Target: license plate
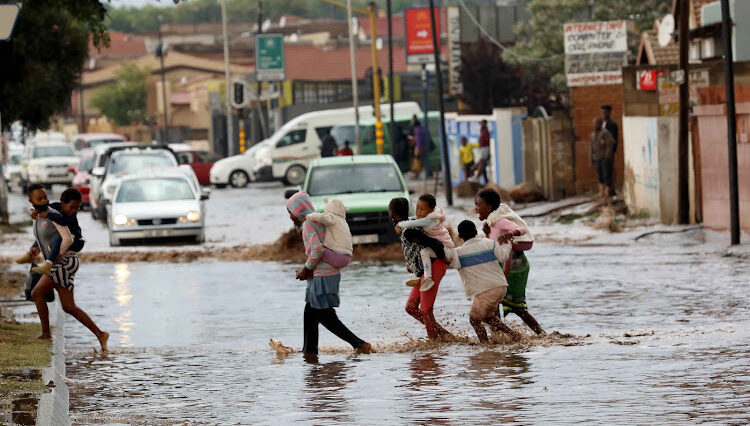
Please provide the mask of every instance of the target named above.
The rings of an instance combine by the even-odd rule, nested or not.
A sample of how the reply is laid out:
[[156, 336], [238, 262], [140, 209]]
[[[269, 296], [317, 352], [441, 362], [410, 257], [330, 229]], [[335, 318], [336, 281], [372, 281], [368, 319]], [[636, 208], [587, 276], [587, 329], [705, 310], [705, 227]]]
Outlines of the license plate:
[[171, 230], [167, 229], [157, 229], [155, 230], [148, 230], [144, 231], [144, 235], [147, 237], [167, 237], [171, 235]]
[[353, 244], [369, 244], [376, 243], [380, 240], [377, 234], [367, 234], [365, 235], [356, 235], [352, 236], [352, 240]]

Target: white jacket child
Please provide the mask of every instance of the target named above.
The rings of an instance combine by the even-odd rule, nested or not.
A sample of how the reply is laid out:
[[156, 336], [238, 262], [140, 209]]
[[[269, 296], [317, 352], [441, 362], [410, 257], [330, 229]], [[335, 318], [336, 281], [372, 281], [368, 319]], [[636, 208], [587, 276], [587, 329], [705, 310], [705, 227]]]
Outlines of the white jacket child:
[[307, 215], [307, 219], [316, 222], [323, 224], [326, 228], [326, 232], [323, 246], [336, 253], [345, 255], [352, 256], [353, 249], [352, 236], [346, 218], [346, 213], [347, 209], [340, 199], [332, 199], [324, 198], [325, 205], [323, 213], [311, 213]]

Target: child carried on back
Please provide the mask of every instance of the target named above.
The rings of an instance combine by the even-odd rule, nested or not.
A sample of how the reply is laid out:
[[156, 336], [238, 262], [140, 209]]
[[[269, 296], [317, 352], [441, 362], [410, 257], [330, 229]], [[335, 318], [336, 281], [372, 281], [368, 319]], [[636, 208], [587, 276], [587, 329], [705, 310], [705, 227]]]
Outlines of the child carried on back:
[[[441, 208], [436, 205], [436, 200], [434, 196], [430, 194], [422, 194], [418, 200], [416, 210], [417, 219], [412, 219], [399, 222], [397, 226], [402, 229], [418, 228], [422, 228], [426, 235], [439, 241], [443, 244], [445, 252], [445, 259], [449, 264], [452, 259], [455, 245], [447, 229], [444, 224], [445, 220], [445, 215]], [[424, 274], [422, 278], [416, 276], [406, 282], [407, 286], [413, 287], [421, 283], [420, 291], [428, 291], [434, 284], [432, 277], [431, 258], [436, 258], [437, 256], [434, 250], [430, 248], [423, 248], [420, 252], [421, 257], [424, 268]]]
[[[82, 201], [82, 196], [79, 190], [73, 188], [69, 188], [62, 193], [60, 203], [51, 203], [42, 206], [34, 205], [34, 210], [30, 211], [32, 219], [36, 220], [37, 214], [42, 212], [49, 211], [47, 217], [56, 224], [68, 229], [69, 233], [56, 238], [53, 242], [46, 258], [42, 265], [32, 268], [33, 271], [41, 275], [49, 275], [54, 264], [58, 261], [61, 254], [61, 247], [66, 247], [65, 251], [81, 252], [85, 242], [82, 237], [82, 232], [77, 220], [77, 214]], [[23, 255], [15, 259], [16, 263], [22, 264], [27, 263], [34, 263], [29, 250]], [[38, 247], [35, 241], [31, 248]]]
[[324, 213], [311, 213], [306, 216], [307, 220], [320, 223], [326, 227], [325, 238], [323, 242], [324, 251], [321, 260], [337, 268], [342, 268], [348, 265], [352, 261], [353, 245], [351, 232], [346, 219], [346, 213], [347, 209], [340, 199], [332, 199], [324, 198]]

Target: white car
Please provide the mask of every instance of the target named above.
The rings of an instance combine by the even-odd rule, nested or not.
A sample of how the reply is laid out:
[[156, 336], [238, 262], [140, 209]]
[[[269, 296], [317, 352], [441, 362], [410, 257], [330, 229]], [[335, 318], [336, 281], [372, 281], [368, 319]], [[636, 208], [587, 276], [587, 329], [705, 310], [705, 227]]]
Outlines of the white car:
[[112, 152], [105, 168], [95, 168], [91, 173], [101, 181], [94, 192], [94, 186], [90, 194], [90, 199], [92, 214], [96, 219], [107, 219], [106, 210], [119, 182], [124, 176], [151, 171], [174, 169], [180, 170], [184, 174], [194, 176], [194, 172], [190, 168], [188, 173], [179, 167], [174, 154], [169, 150], [158, 147], [147, 147], [143, 146], [124, 149]]
[[21, 165], [24, 149], [22, 145], [9, 145], [8, 150], [8, 157], [7, 161], [3, 166], [3, 174], [8, 185], [9, 190], [11, 190], [12, 186], [21, 186]]
[[204, 241], [205, 212], [203, 200], [208, 199], [208, 191], [200, 189], [194, 180], [179, 170], [166, 171], [126, 176], [118, 182], [109, 211], [108, 229], [110, 246], [119, 246], [123, 240], [132, 239], [164, 238], [177, 237], [189, 237], [200, 243]]
[[58, 139], [38, 139], [30, 141], [24, 151], [21, 166], [21, 185], [25, 188], [31, 183], [40, 183], [46, 186], [50, 186], [54, 184], [61, 184], [70, 186], [80, 160], [75, 154], [71, 145]]
[[[247, 150], [242, 154], [225, 158], [215, 162], [210, 171], [210, 183], [218, 188], [222, 188], [230, 185], [233, 187], [244, 187], [251, 181], [262, 181], [271, 179], [271, 164], [270, 157], [264, 152], [269, 150], [273, 145], [272, 141], [268, 139], [258, 143]], [[262, 157], [265, 161], [258, 161]], [[261, 151], [264, 155], [260, 156]]]

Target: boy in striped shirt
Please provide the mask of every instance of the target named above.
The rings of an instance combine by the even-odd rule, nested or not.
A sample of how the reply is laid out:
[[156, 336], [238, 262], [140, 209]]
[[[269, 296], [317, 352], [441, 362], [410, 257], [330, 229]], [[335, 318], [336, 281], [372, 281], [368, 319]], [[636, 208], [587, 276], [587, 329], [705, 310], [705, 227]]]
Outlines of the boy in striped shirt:
[[458, 269], [468, 301], [473, 299], [473, 304], [469, 313], [470, 321], [481, 343], [490, 343], [483, 323], [487, 324], [493, 332], [506, 334], [517, 340], [521, 336], [502, 322], [497, 308], [505, 296], [508, 285], [505, 276], [502, 265], [506, 262], [511, 252], [511, 244], [500, 244], [487, 238], [477, 237], [477, 229], [473, 222], [465, 220], [459, 224], [458, 229], [459, 236], [465, 243], [461, 246], [456, 248], [456, 255], [451, 263], [452, 268]]

